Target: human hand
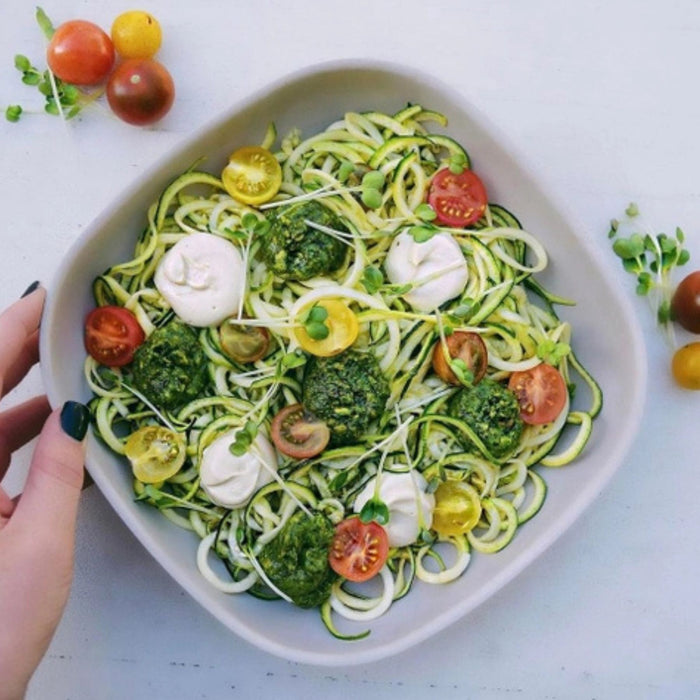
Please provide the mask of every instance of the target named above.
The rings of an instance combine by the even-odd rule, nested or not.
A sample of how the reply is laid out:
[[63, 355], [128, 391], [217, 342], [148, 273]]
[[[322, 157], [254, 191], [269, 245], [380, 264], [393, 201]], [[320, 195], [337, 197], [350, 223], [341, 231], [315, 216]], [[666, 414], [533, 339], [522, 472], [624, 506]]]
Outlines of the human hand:
[[[33, 454], [23, 494], [12, 500], [0, 485], [0, 700], [8, 700], [23, 697], [32, 674], [47, 649], [67, 601], [73, 572], [74, 538], [78, 502], [84, 475], [84, 438], [88, 425], [88, 411], [81, 403], [67, 402], [61, 410], [52, 411], [45, 396], [40, 396], [0, 413], [0, 482], [10, 467], [12, 453], [41, 433]], [[38, 359], [39, 324], [46, 292], [38, 287], [7, 309], [0, 317], [0, 396], [4, 396], [18, 384]]]

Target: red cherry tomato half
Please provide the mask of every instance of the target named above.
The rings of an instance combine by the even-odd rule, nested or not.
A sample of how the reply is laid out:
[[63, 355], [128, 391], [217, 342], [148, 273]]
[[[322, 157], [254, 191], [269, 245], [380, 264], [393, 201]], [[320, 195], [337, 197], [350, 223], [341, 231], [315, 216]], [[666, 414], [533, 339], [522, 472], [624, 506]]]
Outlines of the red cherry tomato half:
[[104, 306], [93, 309], [88, 315], [85, 322], [84, 337], [85, 346], [88, 353], [99, 363], [111, 367], [117, 367], [125, 365], [132, 361], [136, 348], [144, 342], [145, 338], [144, 332], [134, 315], [127, 309], [116, 306]]
[[360, 582], [370, 579], [380, 571], [387, 558], [389, 547], [388, 537], [384, 528], [374, 521], [365, 524], [359, 517], [351, 517], [339, 523], [336, 527], [335, 534], [329, 552], [329, 563], [332, 569], [341, 576], [351, 581]]
[[[473, 375], [472, 384], [478, 383], [486, 373], [488, 364], [488, 353], [485, 343], [477, 333], [465, 331], [456, 331], [445, 338], [450, 360], [461, 360]], [[432, 358], [432, 365], [435, 372], [445, 382], [456, 385], [461, 384], [460, 380], [451, 369], [441, 340], [438, 340], [435, 345]]]
[[474, 223], [484, 214], [488, 201], [487, 195], [484, 185], [474, 171], [467, 169], [458, 174], [453, 173], [449, 168], [444, 168], [435, 173], [431, 182], [428, 195], [428, 202], [435, 212], [438, 222], [447, 226], [456, 227], [466, 227]]
[[278, 450], [286, 455], [296, 459], [305, 459], [316, 455], [324, 450], [330, 439], [330, 430], [326, 424], [313, 416], [300, 404], [293, 404], [282, 409], [274, 418], [271, 425], [271, 437]]
[[516, 395], [520, 404], [522, 420], [526, 423], [534, 425], [544, 424], [553, 421], [560, 413], [565, 406], [568, 392], [565, 382], [561, 374], [557, 369], [550, 365], [543, 363], [529, 370], [516, 372], [511, 375], [508, 386]]
[[107, 99], [111, 109], [119, 118], [128, 123], [139, 126], [149, 125], [161, 119], [171, 109], [175, 95], [175, 89], [172, 77], [163, 65], [153, 59], [128, 59], [119, 64], [110, 77], [107, 86]]
[[684, 328], [690, 332], [695, 333], [700, 333], [700, 270], [688, 274], [680, 283], [673, 294], [671, 305], [671, 317]]
[[63, 81], [76, 85], [93, 85], [104, 81], [113, 67], [115, 59], [115, 51], [110, 37], [99, 27], [91, 22], [82, 20], [73, 20], [60, 25], [54, 33], [47, 47], [47, 63], [52, 72]]

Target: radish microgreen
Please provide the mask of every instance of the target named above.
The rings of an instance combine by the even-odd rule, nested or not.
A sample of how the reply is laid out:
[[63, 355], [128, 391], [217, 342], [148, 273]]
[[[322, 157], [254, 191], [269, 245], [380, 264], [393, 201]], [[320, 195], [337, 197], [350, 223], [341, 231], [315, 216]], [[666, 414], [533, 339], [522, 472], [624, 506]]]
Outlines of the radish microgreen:
[[625, 211], [627, 218], [623, 223], [633, 231], [627, 236], [620, 235], [621, 222], [615, 219], [611, 221], [608, 236], [613, 241], [612, 246], [614, 252], [621, 260], [622, 265], [625, 270], [636, 277], [637, 284], [636, 291], [638, 295], [647, 297], [655, 313], [658, 324], [665, 330], [669, 340], [673, 343], [670, 306], [673, 289], [670, 278], [672, 270], [687, 263], [691, 255], [684, 247], [685, 235], [678, 226], [673, 237], [663, 233], [656, 234], [639, 219], [639, 208], [632, 202]]

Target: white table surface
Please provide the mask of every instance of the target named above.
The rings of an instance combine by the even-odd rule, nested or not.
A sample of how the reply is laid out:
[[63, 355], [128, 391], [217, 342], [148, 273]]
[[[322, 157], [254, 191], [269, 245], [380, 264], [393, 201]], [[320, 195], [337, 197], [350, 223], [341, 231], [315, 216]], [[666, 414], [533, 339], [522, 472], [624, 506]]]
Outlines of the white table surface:
[[[443, 698], [687, 698], [700, 696], [700, 602], [698, 594], [700, 523], [697, 488], [700, 463], [699, 393], [677, 389], [669, 376], [669, 353], [645, 303], [635, 297], [633, 279], [623, 273], [606, 237], [608, 222], [634, 200], [657, 228], [672, 232], [677, 224], [685, 229], [696, 268], [700, 263], [700, 91], [700, 3], [690, 0], [561, 2], [557, 0], [398, 0], [218, 2], [211, 0], [183, 3], [152, 0], [143, 5], [161, 20], [165, 39], [159, 58], [170, 68], [177, 86], [176, 106], [156, 128], [129, 128], [99, 108], [66, 125], [49, 116], [29, 115], [16, 125], [0, 120], [0, 198], [3, 212], [0, 307], [10, 304], [36, 278], [49, 285], [65, 248], [132, 179], [228, 105], [294, 69], [329, 59], [367, 57], [397, 61], [439, 76], [486, 113], [534, 167], [583, 230], [605, 253], [604, 259], [639, 313], [649, 356], [649, 393], [639, 437], [612, 482], [573, 527], [526, 571], [476, 611], [420, 647], [378, 664], [338, 669], [305, 666], [273, 657], [240, 640], [191, 600], [147, 554], [94, 486], [84, 492], [79, 518], [75, 583], [65, 616], [29, 690], [30, 699], [286, 697]], [[33, 91], [22, 85], [12, 63], [15, 52], [43, 61], [43, 39], [33, 20], [33, 2], [4, 0], [0, 9], [0, 103], [40, 104]], [[114, 16], [133, 4], [106, 0], [45, 0], [44, 8], [56, 23], [79, 16], [109, 27]], [[37, 370], [4, 402], [7, 406], [42, 390]], [[30, 451], [19, 452], [8, 481], [10, 490], [20, 490]]]

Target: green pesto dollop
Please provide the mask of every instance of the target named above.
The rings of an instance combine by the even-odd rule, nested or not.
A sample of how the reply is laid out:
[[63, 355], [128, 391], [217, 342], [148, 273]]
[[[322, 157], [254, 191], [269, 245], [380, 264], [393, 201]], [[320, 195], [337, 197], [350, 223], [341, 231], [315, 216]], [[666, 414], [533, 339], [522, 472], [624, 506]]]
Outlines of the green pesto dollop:
[[[447, 407], [449, 415], [468, 424], [490, 453], [495, 457], [501, 459], [513, 452], [518, 445], [523, 431], [524, 425], [520, 415], [520, 408], [516, 397], [507, 387], [489, 378], [484, 378], [474, 386], [461, 389], [451, 397]], [[474, 449], [472, 442], [465, 436], [462, 443], [466, 450]]]
[[347, 231], [346, 227], [332, 211], [320, 203], [312, 200], [279, 207], [270, 220], [271, 225], [261, 243], [261, 254], [268, 267], [278, 276], [286, 280], [304, 280], [334, 272], [342, 266], [347, 254], [347, 246], [336, 237], [309, 226], [305, 220], [340, 231]]
[[361, 439], [371, 425], [383, 412], [390, 393], [389, 384], [373, 355], [355, 350], [348, 350], [335, 356], [326, 358], [313, 357], [307, 362], [302, 386], [302, 403], [308, 411], [327, 424], [331, 432], [330, 447], [353, 444]]
[[298, 510], [288, 521], [274, 539], [264, 546], [258, 556], [258, 561], [272, 583], [291, 598], [294, 603], [303, 608], [312, 608], [320, 605], [329, 598], [332, 585], [337, 576], [328, 563], [328, 554], [334, 534], [334, 526], [323, 514], [308, 515]]
[[143, 344], [136, 350], [132, 366], [134, 387], [159, 408], [173, 410], [196, 398], [203, 390], [208, 383], [207, 358], [199, 342], [197, 333], [193, 329], [179, 321], [175, 320], [164, 326], [155, 330]]

